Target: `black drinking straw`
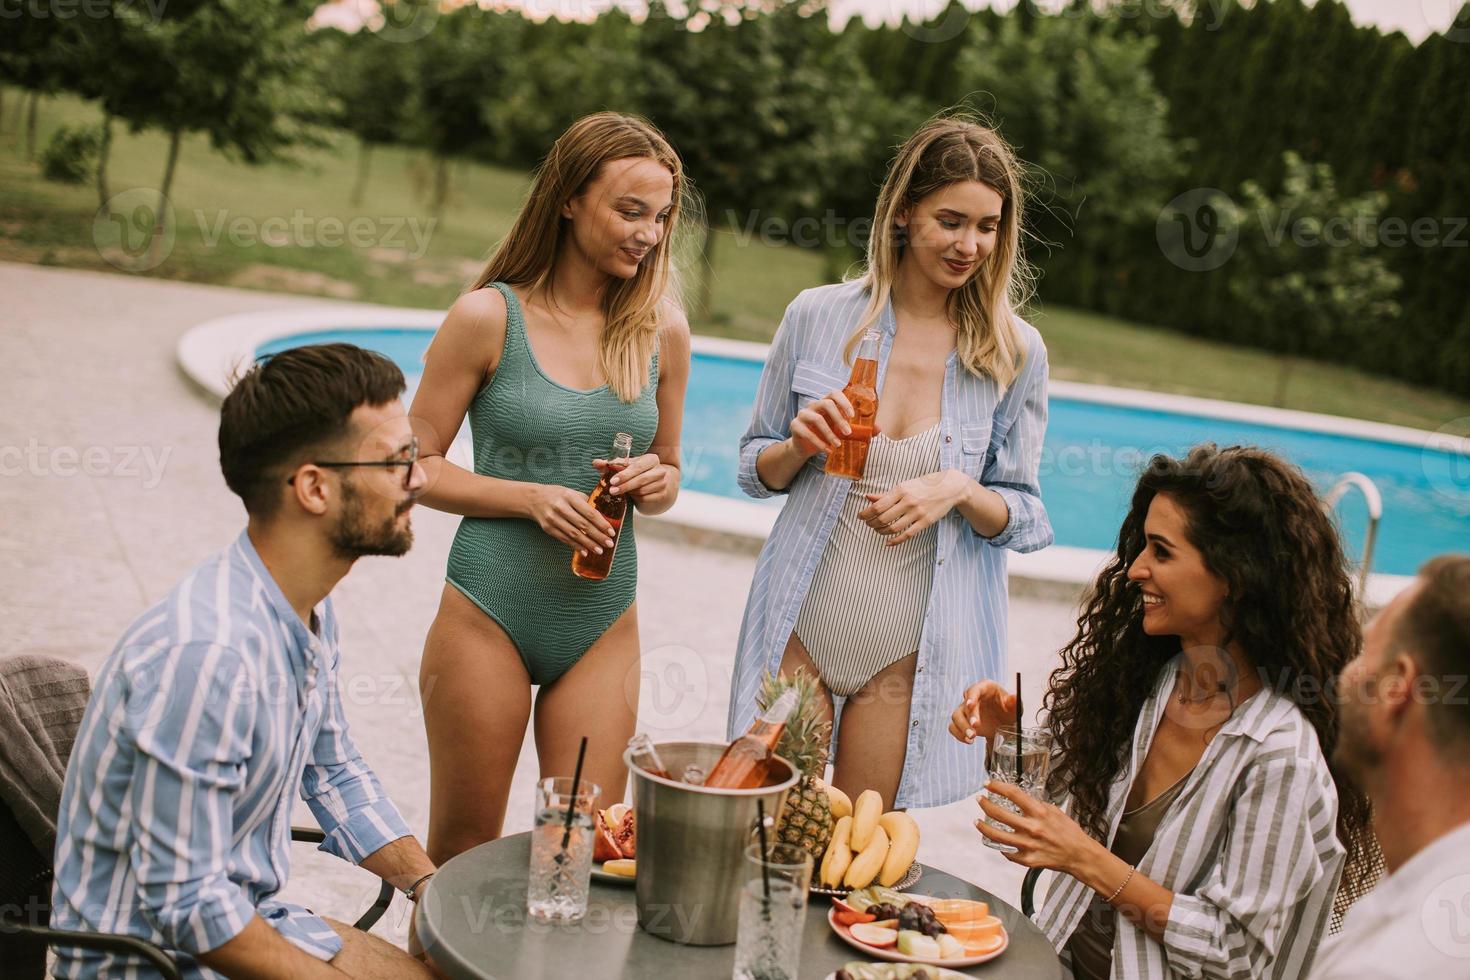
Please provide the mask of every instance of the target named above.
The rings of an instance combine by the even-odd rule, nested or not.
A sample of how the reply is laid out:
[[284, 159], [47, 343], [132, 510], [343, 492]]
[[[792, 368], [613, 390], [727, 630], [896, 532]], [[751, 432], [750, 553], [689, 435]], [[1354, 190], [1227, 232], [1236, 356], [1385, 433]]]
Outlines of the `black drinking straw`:
[[1016, 735], [1017, 742], [1015, 762], [1016, 770], [1016, 783], [1019, 788], [1022, 782], [1023, 719], [1021, 673], [1016, 672], [1016, 706], [1015, 713]]
[[561, 846], [561, 854], [564, 855], [568, 847], [577, 804], [577, 799], [580, 787], [580, 781], [588, 738], [583, 736], [580, 743], [579, 752], [574, 774], [571, 792], [571, 799], [568, 807], [563, 840]]
[[765, 813], [763, 800], [757, 799], [758, 815], [758, 832], [760, 843], [762, 859], [760, 863], [763, 888], [763, 903], [762, 910], [763, 918], [768, 921], [770, 913], [770, 894], [768, 870], [768, 846], [765, 825]]

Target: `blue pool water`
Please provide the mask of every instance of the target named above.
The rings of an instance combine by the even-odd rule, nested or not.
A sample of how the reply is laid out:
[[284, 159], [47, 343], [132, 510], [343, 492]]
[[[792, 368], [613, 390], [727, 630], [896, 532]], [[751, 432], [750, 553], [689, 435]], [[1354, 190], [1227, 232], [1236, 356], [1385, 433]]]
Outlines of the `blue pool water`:
[[[1324, 493], [1341, 473], [1354, 469], [1369, 476], [1381, 490], [1384, 506], [1373, 571], [1411, 575], [1426, 558], [1449, 551], [1470, 552], [1470, 458], [1452, 453], [1350, 436], [1314, 432], [1141, 408], [1118, 406], [1053, 396], [1042, 466], [1042, 494], [1061, 545], [1111, 550], [1141, 465], [1153, 451], [1179, 454], [1197, 442], [1254, 444], [1277, 452], [1299, 464]], [[738, 440], [747, 424], [762, 365], [753, 361], [695, 353], [687, 398], [683, 441], [686, 488], [745, 500], [735, 483]], [[262, 345], [258, 353], [269, 353], [302, 344], [343, 341], [380, 351], [400, 365], [415, 389], [422, 370], [421, 357], [433, 332], [427, 328], [345, 329], [300, 333]], [[1361, 497], [1353, 492], [1338, 509], [1354, 557], [1360, 552], [1367, 514]]]

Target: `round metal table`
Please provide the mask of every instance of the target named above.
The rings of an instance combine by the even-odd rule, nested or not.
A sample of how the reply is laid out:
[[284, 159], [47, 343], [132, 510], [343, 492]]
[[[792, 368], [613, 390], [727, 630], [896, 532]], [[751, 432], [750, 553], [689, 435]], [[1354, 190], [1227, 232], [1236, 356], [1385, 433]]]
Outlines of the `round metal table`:
[[[663, 980], [724, 978], [732, 975], [735, 945], [707, 947], [685, 946], [648, 935], [638, 926], [632, 885], [592, 882], [587, 915], [580, 923], [551, 926], [526, 917], [526, 898], [531, 834], [524, 833], [483, 844], [448, 861], [431, 880], [415, 913], [418, 936], [439, 969], [456, 980], [574, 980], [578, 978], [630, 978]], [[977, 977], [1005, 976], [1009, 980], [1057, 980], [1064, 975], [1059, 959], [1044, 935], [1017, 910], [984, 890], [926, 865], [915, 891], [925, 895], [972, 898], [988, 902], [1011, 936], [1009, 949], [995, 960], [960, 972]], [[825, 920], [831, 900], [814, 895], [809, 905], [801, 963], [801, 980], [820, 980], [849, 961], [870, 959], [838, 938]]]

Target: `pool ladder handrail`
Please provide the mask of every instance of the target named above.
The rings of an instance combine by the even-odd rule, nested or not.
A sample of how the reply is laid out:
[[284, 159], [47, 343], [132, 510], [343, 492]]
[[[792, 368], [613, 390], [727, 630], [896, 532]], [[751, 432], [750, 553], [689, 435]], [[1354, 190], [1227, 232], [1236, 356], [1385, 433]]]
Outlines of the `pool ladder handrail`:
[[1378, 528], [1382, 515], [1382, 499], [1376, 484], [1362, 472], [1352, 471], [1343, 474], [1323, 498], [1322, 502], [1325, 509], [1330, 515], [1348, 491], [1354, 488], [1358, 489], [1364, 497], [1368, 512], [1368, 519], [1359, 574], [1359, 597], [1365, 597]]

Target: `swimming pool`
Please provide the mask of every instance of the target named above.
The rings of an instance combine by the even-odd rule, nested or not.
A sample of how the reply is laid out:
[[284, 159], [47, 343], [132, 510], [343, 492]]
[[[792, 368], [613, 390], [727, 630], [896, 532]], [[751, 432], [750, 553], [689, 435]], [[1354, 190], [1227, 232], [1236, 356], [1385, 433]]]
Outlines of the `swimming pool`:
[[[1383, 510], [1372, 570], [1408, 576], [1428, 557], [1449, 551], [1470, 552], [1470, 458], [1459, 445], [1445, 449], [1342, 432], [1289, 427], [1261, 420], [1271, 411], [1230, 405], [1242, 418], [1225, 418], [1215, 410], [1194, 412], [1169, 410], [1126, 402], [1159, 402], [1161, 397], [1104, 389], [1110, 397], [1077, 397], [1067, 393], [1087, 386], [1055, 384], [1042, 463], [1042, 492], [1060, 545], [1110, 551], [1141, 465], [1154, 451], [1178, 454], [1200, 441], [1253, 444], [1278, 452], [1301, 466], [1322, 493], [1344, 472], [1354, 470], [1370, 476], [1382, 494]], [[685, 488], [752, 504], [735, 485], [738, 439], [746, 426], [761, 369], [759, 360], [696, 351], [693, 358], [684, 425]], [[256, 353], [269, 353], [304, 344], [343, 341], [383, 352], [401, 366], [410, 382], [410, 398], [422, 372], [421, 356], [434, 331], [424, 328], [345, 327], [292, 333], [255, 345]], [[1337, 509], [1354, 558], [1359, 554], [1367, 520], [1363, 498], [1353, 493]], [[759, 503], [779, 508], [779, 498]]]

